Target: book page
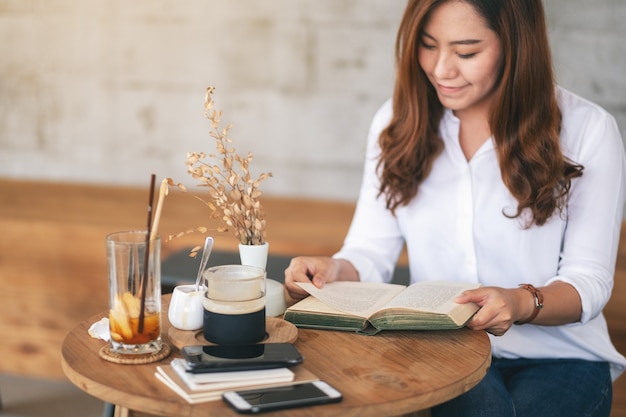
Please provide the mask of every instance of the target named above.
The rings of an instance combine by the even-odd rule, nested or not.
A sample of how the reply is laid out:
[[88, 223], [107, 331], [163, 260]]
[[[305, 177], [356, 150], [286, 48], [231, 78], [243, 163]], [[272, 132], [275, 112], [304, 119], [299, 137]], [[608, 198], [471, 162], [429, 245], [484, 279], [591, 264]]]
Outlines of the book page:
[[421, 282], [412, 285], [388, 303], [386, 307], [391, 308], [408, 308], [423, 311], [446, 314], [456, 306], [454, 299], [465, 290], [479, 287], [479, 284], [458, 282]]
[[403, 285], [356, 282], [340, 281], [326, 284], [322, 289], [317, 288], [311, 283], [306, 283], [298, 282], [299, 285], [310, 294], [327, 305], [339, 310], [366, 318], [382, 307], [395, 296], [406, 288]]
[[298, 302], [292, 306], [287, 309], [293, 311], [308, 312], [312, 312], [318, 314], [335, 315], [339, 315], [354, 316], [354, 314], [348, 313], [333, 307], [324, 303], [315, 297], [311, 296], [303, 299]]

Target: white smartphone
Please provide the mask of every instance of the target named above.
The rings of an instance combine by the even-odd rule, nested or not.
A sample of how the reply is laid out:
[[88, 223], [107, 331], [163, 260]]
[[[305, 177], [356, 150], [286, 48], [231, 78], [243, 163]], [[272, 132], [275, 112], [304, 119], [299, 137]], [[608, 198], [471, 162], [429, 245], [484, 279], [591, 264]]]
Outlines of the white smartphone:
[[266, 411], [338, 402], [342, 400], [342, 394], [327, 383], [323, 381], [311, 381], [313, 382], [299, 383], [277, 387], [258, 389], [232, 391], [224, 392], [222, 395], [223, 400], [238, 412], [243, 413], [258, 413]]

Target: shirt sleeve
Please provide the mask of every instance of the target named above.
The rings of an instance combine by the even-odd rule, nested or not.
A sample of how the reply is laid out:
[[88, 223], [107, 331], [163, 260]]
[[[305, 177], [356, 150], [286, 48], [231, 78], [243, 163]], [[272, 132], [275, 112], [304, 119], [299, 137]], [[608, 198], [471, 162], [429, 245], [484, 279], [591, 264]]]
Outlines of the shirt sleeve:
[[376, 168], [380, 151], [378, 144], [379, 135], [388, 124], [391, 117], [391, 101], [387, 101], [376, 113], [371, 124], [368, 136], [366, 157], [361, 188], [352, 222], [342, 248], [332, 257], [345, 259], [351, 262], [358, 272], [360, 280], [366, 282], [387, 282], [391, 281], [396, 262], [402, 249], [404, 240], [396, 219], [386, 208], [384, 197], [378, 197], [379, 181]]
[[623, 216], [625, 185], [625, 165], [623, 143], [616, 122], [612, 116], [595, 106], [586, 106], [584, 114], [575, 110], [570, 114], [564, 115], [564, 119], [562, 135], [565, 154], [575, 162], [584, 166], [582, 177], [573, 180], [566, 213], [567, 220], [563, 238], [562, 255], [559, 264], [558, 274], [548, 282], [563, 281], [573, 286], [579, 293], [582, 303], [581, 323], [585, 323], [600, 314], [610, 297], [613, 286], [613, 278]]

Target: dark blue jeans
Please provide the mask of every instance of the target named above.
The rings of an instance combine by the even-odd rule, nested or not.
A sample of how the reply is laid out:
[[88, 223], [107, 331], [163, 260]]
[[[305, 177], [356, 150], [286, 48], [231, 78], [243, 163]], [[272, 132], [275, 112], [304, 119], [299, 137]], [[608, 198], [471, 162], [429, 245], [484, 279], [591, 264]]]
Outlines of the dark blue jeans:
[[612, 382], [608, 364], [604, 362], [595, 362], [565, 359], [501, 359], [493, 358], [491, 366], [486, 376], [476, 387], [456, 398], [433, 408], [431, 412], [433, 417], [531, 417], [609, 417], [612, 401]]

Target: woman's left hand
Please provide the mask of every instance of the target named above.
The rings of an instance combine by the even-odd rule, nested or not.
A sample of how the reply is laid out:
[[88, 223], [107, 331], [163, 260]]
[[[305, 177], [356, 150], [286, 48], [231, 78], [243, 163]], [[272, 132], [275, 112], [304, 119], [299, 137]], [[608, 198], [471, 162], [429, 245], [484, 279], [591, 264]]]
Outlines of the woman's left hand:
[[475, 315], [468, 322], [466, 326], [474, 330], [484, 330], [496, 336], [500, 336], [507, 332], [514, 322], [529, 317], [532, 313], [532, 299], [528, 297], [527, 291], [519, 288], [509, 289], [497, 287], [482, 287], [475, 289], [466, 291], [460, 296], [455, 299], [455, 302], [462, 304], [472, 302], [481, 307]]

